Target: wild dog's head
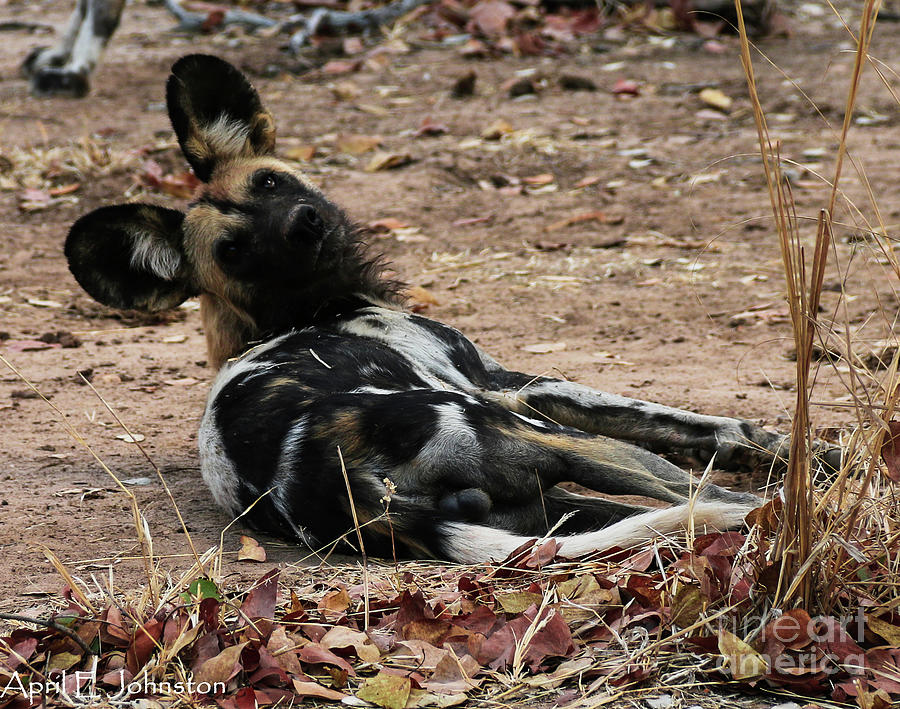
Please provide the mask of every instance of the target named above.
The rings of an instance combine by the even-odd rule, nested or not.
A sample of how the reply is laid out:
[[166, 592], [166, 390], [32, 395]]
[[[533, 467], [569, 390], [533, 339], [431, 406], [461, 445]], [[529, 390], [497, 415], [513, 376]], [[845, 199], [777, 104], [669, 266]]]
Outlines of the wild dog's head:
[[301, 172], [274, 157], [275, 131], [272, 115], [264, 108], [256, 91], [237, 69], [223, 60], [208, 55], [189, 55], [175, 63], [166, 87], [169, 116], [185, 157], [202, 183], [185, 213], [148, 204], [127, 204], [100, 208], [80, 218], [71, 229], [64, 248], [72, 273], [85, 290], [100, 302], [117, 308], [157, 311], [175, 307], [192, 295], [201, 295], [212, 364], [218, 364], [257, 337], [313, 322], [319, 312], [357, 295], [378, 299], [391, 299], [394, 285], [380, 279], [377, 261], [366, 258], [355, 227]]

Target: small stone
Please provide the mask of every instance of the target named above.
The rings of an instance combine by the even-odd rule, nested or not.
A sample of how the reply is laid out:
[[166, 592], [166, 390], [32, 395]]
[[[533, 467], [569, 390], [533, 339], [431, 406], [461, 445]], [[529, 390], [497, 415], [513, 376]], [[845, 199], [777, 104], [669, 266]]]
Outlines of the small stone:
[[559, 80], [560, 85], [563, 90], [572, 91], [596, 91], [597, 87], [594, 81], [589, 78], [575, 75], [562, 75]]
[[514, 82], [509, 88], [508, 92], [510, 98], [515, 98], [526, 95], [538, 93], [533, 81], [529, 78], [523, 78]]
[[451, 96], [458, 99], [470, 97], [475, 93], [477, 74], [473, 71], [471, 71], [458, 79], [451, 90]]

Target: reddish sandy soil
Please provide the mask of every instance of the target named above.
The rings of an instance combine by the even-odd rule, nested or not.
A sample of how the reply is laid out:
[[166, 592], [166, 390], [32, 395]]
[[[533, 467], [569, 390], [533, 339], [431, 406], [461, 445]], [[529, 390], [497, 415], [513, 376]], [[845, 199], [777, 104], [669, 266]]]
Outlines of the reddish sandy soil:
[[[192, 306], [156, 322], [121, 316], [92, 302], [70, 277], [60, 249], [68, 227], [79, 215], [98, 206], [138, 197], [177, 207], [185, 201], [135, 187], [144, 149], [170, 173], [183, 171], [163, 109], [163, 84], [172, 61], [188, 51], [214, 51], [249, 71], [278, 121], [282, 153], [306, 144], [318, 147], [307, 168], [313, 179], [363, 224], [390, 217], [417, 228], [373, 239], [409, 283], [424, 288], [438, 301], [423, 312], [458, 327], [509, 366], [534, 373], [553, 372], [598, 388], [700, 411], [746, 417], [785, 431], [795, 392], [780, 261], [736, 40], [724, 37], [721, 53], [710, 52], [697, 37], [598, 36], [585, 42], [584, 51], [553, 58], [464, 59], [453, 49], [417, 48], [345, 76], [271, 71], [290, 64], [272, 38], [179, 37], [163, 31], [172, 23], [162, 8], [135, 2], [97, 72], [92, 97], [81, 101], [31, 98], [16, 69], [27, 49], [48, 37], [5, 31], [0, 56], [0, 219], [5, 236], [0, 247], [0, 352], [21, 374], [0, 368], [0, 609], [27, 611], [64, 584], [42, 553], [49, 548], [77, 577], [106, 576], [112, 563], [117, 587], [134, 587], [142, 576], [128, 499], [87, 450], [66, 433], [61, 413], [119, 479], [152, 478], [149, 484], [132, 486], [166, 569], [186, 566], [188, 548], [162, 486], [137, 446], [116, 438], [124, 432], [77, 372], [91, 369], [93, 385], [131, 430], [144, 436], [143, 448], [164, 474], [199, 550], [214, 546], [229, 519], [215, 508], [197, 470], [196, 432], [210, 378], [198, 313]], [[823, 318], [832, 318], [843, 280], [849, 297], [838, 312], [860, 342], [880, 340], [890, 331], [897, 304], [894, 279], [853, 215], [843, 208], [825, 291]], [[813, 99], [826, 120], [839, 123], [853, 61], [846, 32], [834, 26], [823, 2], [792, 16], [793, 37], [762, 40], [761, 49]], [[814, 217], [829, 195], [811, 171], [833, 174], [836, 135], [776, 69], [758, 62], [762, 100], [784, 156], [812, 166], [793, 170], [798, 213]], [[899, 214], [897, 107], [886, 88], [869, 75], [860, 96], [861, 115], [876, 118], [876, 125], [854, 125], [850, 147], [864, 168], [888, 226]], [[411, 165], [390, 171], [365, 172], [370, 156], [350, 157], [335, 149], [336, 134], [382, 135], [385, 149], [411, 155]], [[848, 404], [847, 367], [821, 366], [815, 401]], [[43, 210], [21, 209], [24, 188], [42, 189], [75, 183], [80, 187]], [[19, 342], [62, 331], [75, 334], [81, 346], [22, 352]], [[528, 69], [540, 83], [539, 94], [511, 101], [503, 84]], [[900, 54], [890, 23], [877, 32], [874, 54], [891, 66]], [[855, 420], [849, 408], [816, 406], [816, 426], [845, 427]], [[701, 103], [699, 89], [714, 87], [735, 100], [730, 114], [720, 114]], [[476, 96], [460, 100], [449, 97], [456, 78], [477, 71]], [[549, 173], [553, 182], [514, 193], [492, 185]], [[264, 539], [272, 561], [292, 562], [306, 556], [302, 550]], [[61, 25], [70, 2], [42, 1], [39, 21]], [[873, 213], [849, 162], [843, 186], [867, 215]], [[563, 91], [558, 77], [569, 74], [593, 78], [597, 92]], [[517, 131], [500, 141], [479, 141], [482, 130], [501, 118]], [[449, 130], [437, 138], [413, 136], [426, 115]], [[639, 82], [640, 96], [619, 98], [610, 91], [618, 78]], [[0, 6], [0, 19], [23, 18], [25, 2]], [[89, 163], [85, 144], [112, 156], [108, 167]], [[724, 478], [747, 489], [765, 483], [762, 475]], [[563, 220], [597, 210], [608, 218], [559, 226]], [[232, 573], [260, 575], [263, 567], [234, 562]], [[530, 353], [526, 346], [563, 342], [548, 354]], [[236, 551], [239, 526], [225, 533], [226, 550]], [[26, 378], [51, 404], [31, 395]]]

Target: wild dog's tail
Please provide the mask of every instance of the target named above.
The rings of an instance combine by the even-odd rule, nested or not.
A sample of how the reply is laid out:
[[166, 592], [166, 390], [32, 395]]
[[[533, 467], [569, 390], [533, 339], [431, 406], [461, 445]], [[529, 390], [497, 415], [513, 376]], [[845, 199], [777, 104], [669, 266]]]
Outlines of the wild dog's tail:
[[[562, 545], [559, 554], [572, 557], [617, 546], [626, 548], [653, 537], [678, 531], [684, 529], [692, 513], [694, 523], [698, 528], [707, 527], [722, 530], [737, 528], [755, 505], [703, 502], [698, 501], [691, 507], [687, 504], [651, 511], [634, 516], [594, 532], [556, 537]], [[440, 525], [442, 551], [448, 558], [461, 563], [475, 563], [503, 559], [531, 538], [484, 526], [460, 522], [448, 522]]]

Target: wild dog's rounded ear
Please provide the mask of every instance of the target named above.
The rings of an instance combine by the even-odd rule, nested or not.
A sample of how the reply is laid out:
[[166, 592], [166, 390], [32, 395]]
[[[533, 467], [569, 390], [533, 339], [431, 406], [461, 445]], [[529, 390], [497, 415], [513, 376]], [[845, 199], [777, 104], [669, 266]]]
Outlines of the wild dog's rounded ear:
[[178, 211], [145, 204], [127, 204], [100, 208], [83, 216], [72, 226], [65, 244], [65, 253], [71, 271], [80, 285], [97, 301], [116, 308], [142, 310], [152, 312], [173, 308], [196, 293], [196, 288], [190, 283], [182, 247], [182, 223], [185, 215]]
[[205, 182], [209, 180], [217, 162], [241, 156], [257, 156], [273, 153], [275, 141], [275, 129], [272, 115], [264, 108], [256, 91], [242, 73], [228, 62], [210, 55], [195, 54], [183, 57], [175, 63], [167, 83], [167, 103], [170, 119], [183, 152], [198, 178]]

